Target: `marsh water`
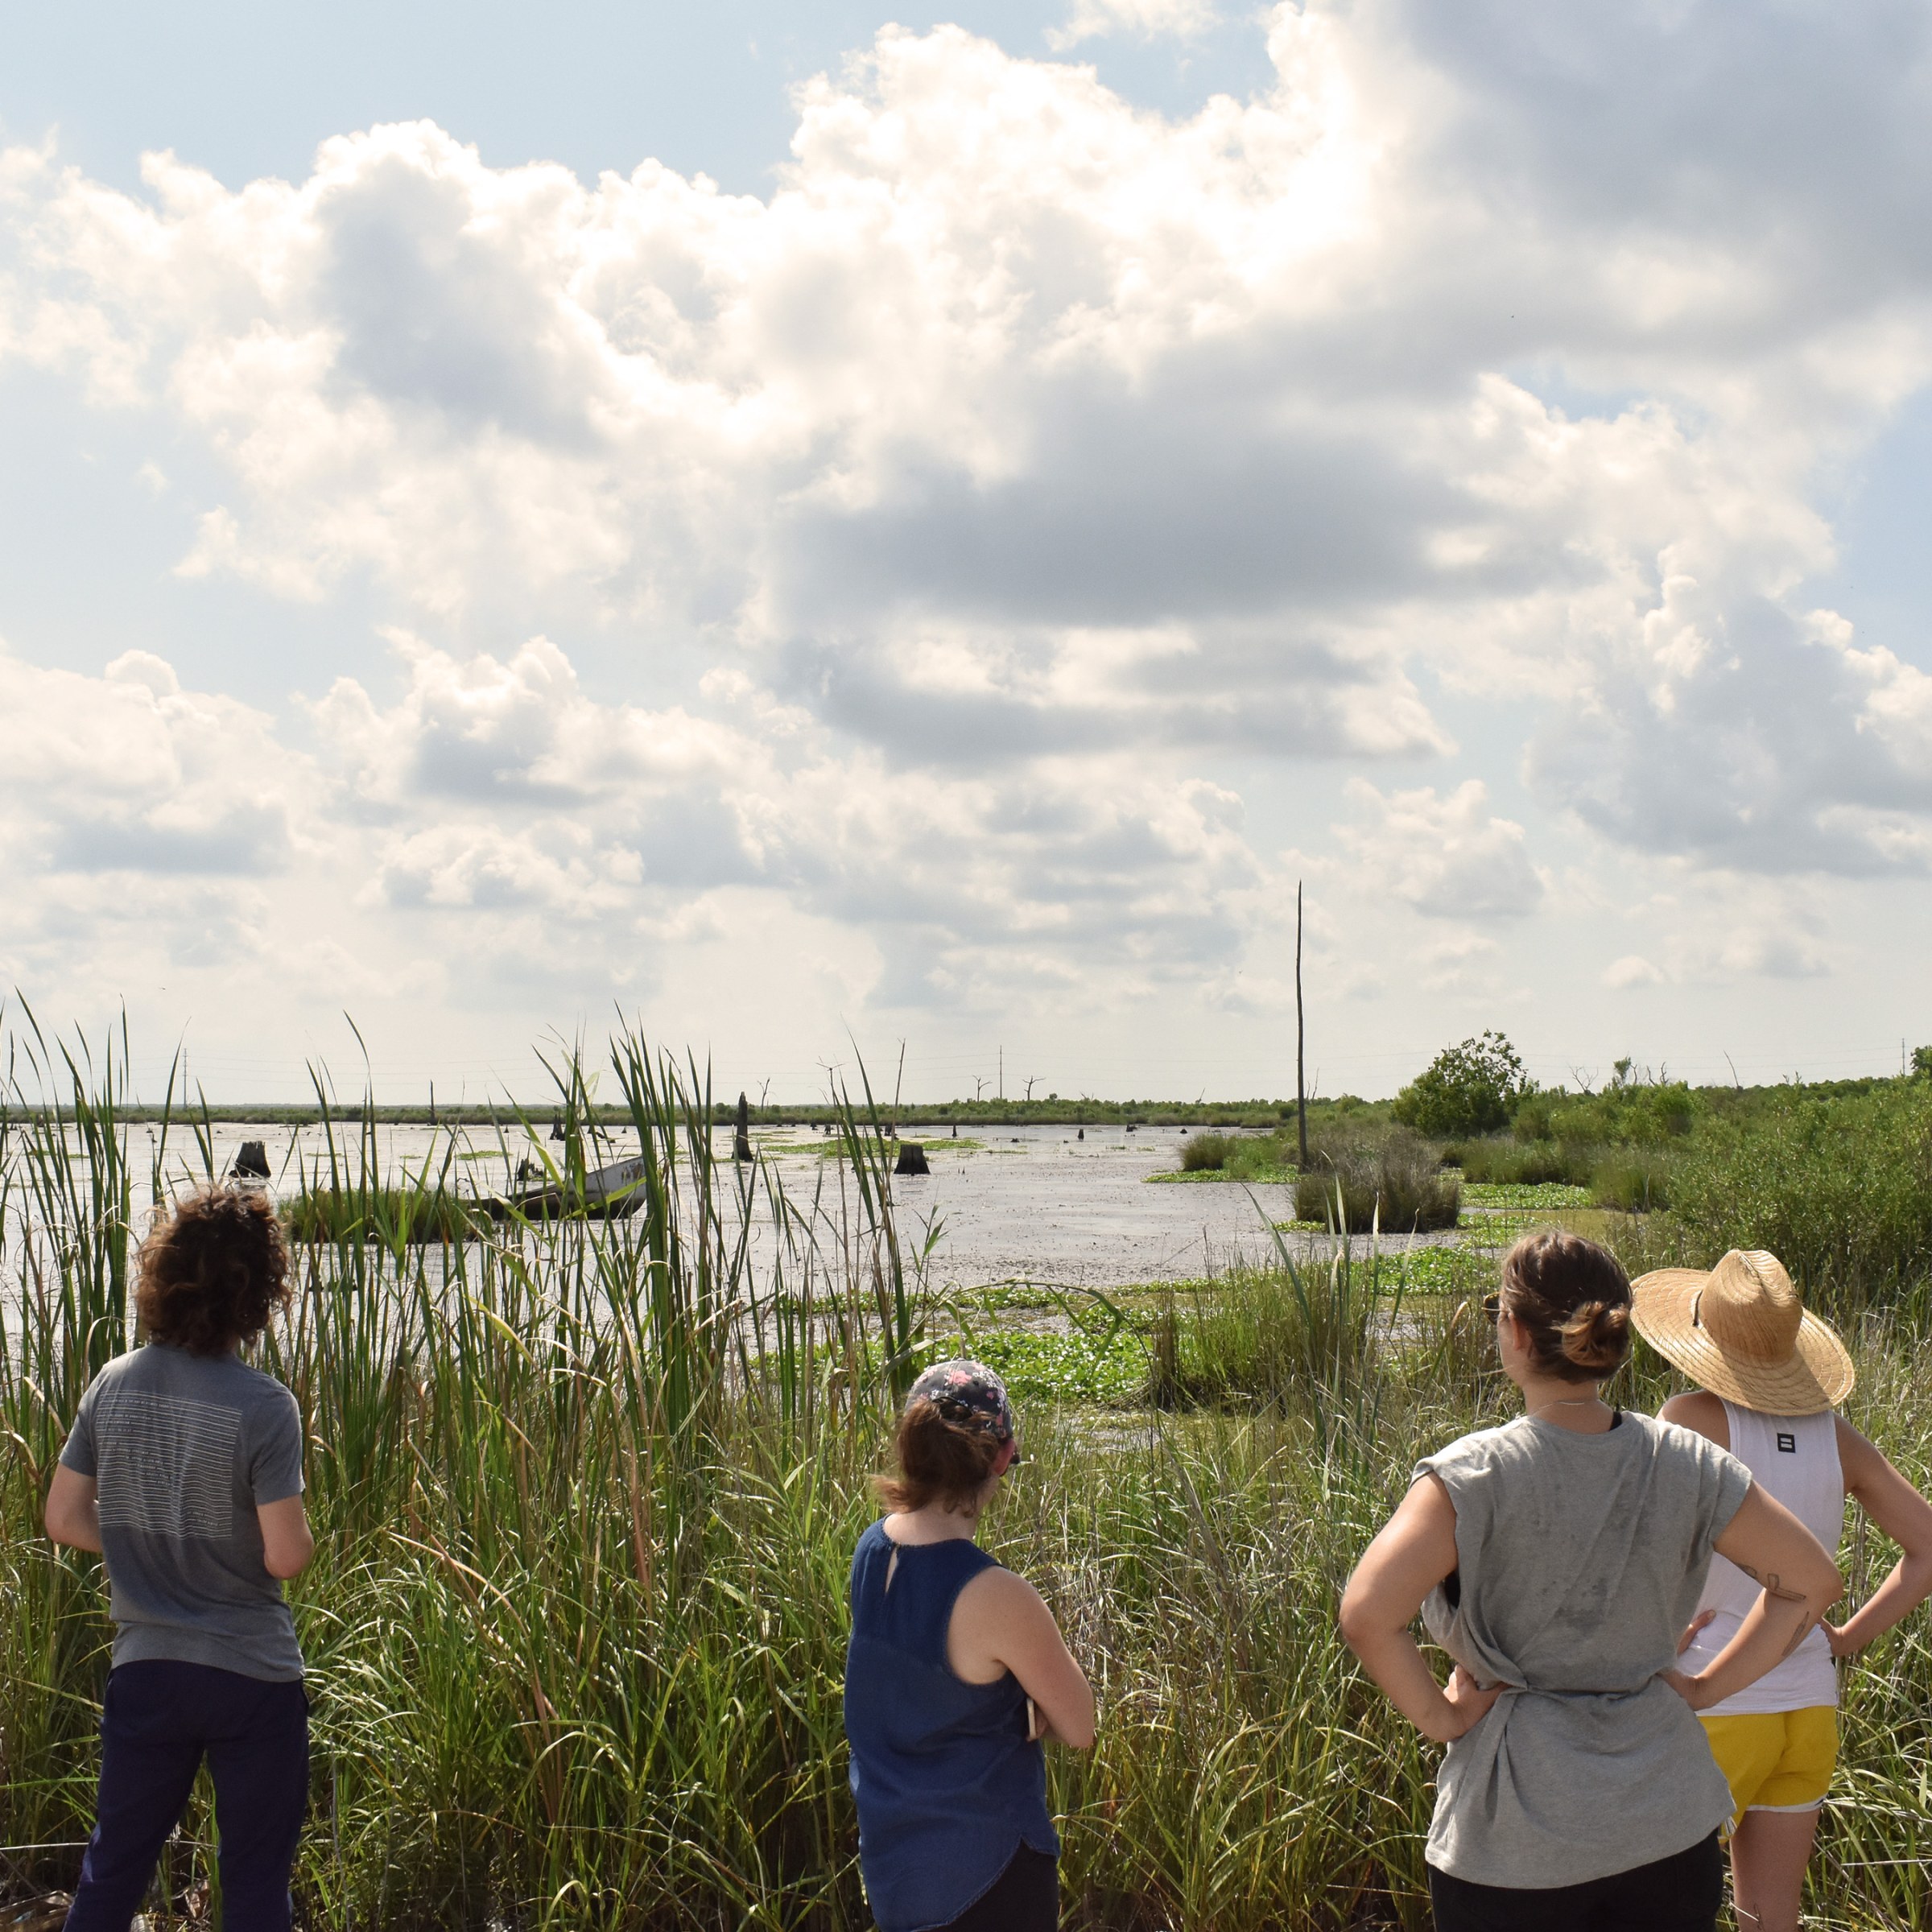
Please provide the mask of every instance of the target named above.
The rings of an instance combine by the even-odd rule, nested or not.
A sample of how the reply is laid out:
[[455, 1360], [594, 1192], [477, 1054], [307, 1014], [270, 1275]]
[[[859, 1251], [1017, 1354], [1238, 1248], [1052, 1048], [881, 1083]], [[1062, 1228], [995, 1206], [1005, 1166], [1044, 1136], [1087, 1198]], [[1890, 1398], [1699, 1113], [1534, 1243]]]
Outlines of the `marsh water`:
[[[962, 1129], [905, 1121], [899, 1137], [923, 1144], [931, 1172], [894, 1180], [894, 1202], [902, 1241], [919, 1250], [934, 1231], [929, 1265], [931, 1283], [942, 1290], [1020, 1278], [1096, 1287], [1197, 1277], [1271, 1245], [1269, 1224], [1292, 1217], [1292, 1189], [1286, 1186], [1150, 1182], [1148, 1177], [1178, 1170], [1185, 1129], [1028, 1126]], [[377, 1129], [374, 1168], [386, 1179], [444, 1174], [459, 1192], [487, 1194], [515, 1186], [518, 1165], [539, 1155], [529, 1141], [483, 1130], [400, 1123]], [[165, 1144], [164, 1172], [177, 1185], [229, 1168], [245, 1141], [263, 1141], [275, 1192], [291, 1195], [308, 1179], [329, 1175], [328, 1140], [320, 1128], [246, 1125], [215, 1121], [208, 1130], [212, 1164], [192, 1136], [175, 1128]], [[817, 1198], [834, 1215], [843, 1176], [830, 1139], [796, 1127], [753, 1129], [753, 1145], [796, 1204]], [[600, 1129], [585, 1158], [592, 1166], [634, 1154], [639, 1145], [634, 1129]], [[138, 1175], [160, 1149], [159, 1129], [138, 1124], [128, 1128], [130, 1159]], [[357, 1128], [336, 1127], [336, 1146], [345, 1177], [361, 1170]], [[714, 1146], [724, 1171], [731, 1172], [729, 1129], [718, 1129]]]

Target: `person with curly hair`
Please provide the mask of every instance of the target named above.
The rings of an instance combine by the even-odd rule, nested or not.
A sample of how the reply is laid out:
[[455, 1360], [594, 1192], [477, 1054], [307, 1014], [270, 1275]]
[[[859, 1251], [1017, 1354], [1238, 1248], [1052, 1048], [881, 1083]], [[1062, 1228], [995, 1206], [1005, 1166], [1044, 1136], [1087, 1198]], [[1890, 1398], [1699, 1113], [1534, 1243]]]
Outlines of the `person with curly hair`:
[[314, 1551], [303, 1499], [303, 1429], [295, 1399], [282, 1384], [239, 1357], [287, 1297], [287, 1256], [273, 1207], [262, 1191], [215, 1185], [182, 1200], [151, 1232], [140, 1253], [137, 1302], [147, 1343], [108, 1363], [87, 1388], [49, 1489], [45, 1525], [54, 1541], [105, 1556], [115, 1637], [101, 1718], [102, 1752], [96, 1823], [66, 1923], [68, 1932], [127, 1932], [204, 1757], [215, 1785], [224, 1922], [229, 1932], [287, 1932], [292, 1915], [288, 1879], [308, 1797], [308, 1715], [303, 1660], [282, 1582], [301, 1572]]

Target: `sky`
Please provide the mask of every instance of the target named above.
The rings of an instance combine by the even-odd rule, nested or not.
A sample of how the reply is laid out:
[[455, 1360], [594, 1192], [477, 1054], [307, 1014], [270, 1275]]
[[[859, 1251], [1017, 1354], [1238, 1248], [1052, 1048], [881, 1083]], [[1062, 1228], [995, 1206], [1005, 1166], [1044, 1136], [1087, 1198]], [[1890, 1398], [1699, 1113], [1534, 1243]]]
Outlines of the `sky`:
[[650, 4], [0, 4], [0, 1022], [101, 1034], [124, 1012], [145, 1088], [178, 1048], [216, 1100], [299, 1096], [314, 1067], [391, 1098], [537, 1092], [541, 1051], [625, 1025], [712, 1064], [720, 1087], [803, 1100], [865, 1066], [915, 1100], [992, 1091], [1195, 1098], [1292, 1092], [1297, 889], [1313, 1090], [1389, 1093], [1449, 1041], [1500, 1027], [1543, 1081], [1600, 1082], [1616, 1060], [1701, 1081], [1886, 1073], [1932, 1034], [1932, 16], [1914, 2], [1544, 7], [1417, 1], [1011, 0], [890, 13], [850, 0]]

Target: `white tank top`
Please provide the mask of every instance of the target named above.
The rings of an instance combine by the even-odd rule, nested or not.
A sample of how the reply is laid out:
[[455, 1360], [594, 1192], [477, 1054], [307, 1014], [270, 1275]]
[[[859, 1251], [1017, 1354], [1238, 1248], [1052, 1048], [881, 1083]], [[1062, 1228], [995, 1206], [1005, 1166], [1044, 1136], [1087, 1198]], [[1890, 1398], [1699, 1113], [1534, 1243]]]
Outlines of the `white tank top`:
[[[1748, 1466], [1755, 1481], [1800, 1520], [1835, 1558], [1843, 1533], [1846, 1496], [1833, 1411], [1803, 1417], [1777, 1417], [1725, 1402], [1732, 1455]], [[1794, 1653], [1745, 1689], [1706, 1711], [1708, 1716], [1781, 1712], [1838, 1703], [1836, 1670], [1824, 1632], [1814, 1625]], [[1714, 1610], [1716, 1615], [1685, 1653], [1682, 1667], [1692, 1671], [1706, 1666], [1728, 1643], [1761, 1594], [1761, 1586], [1723, 1556], [1714, 1554], [1699, 1608]]]

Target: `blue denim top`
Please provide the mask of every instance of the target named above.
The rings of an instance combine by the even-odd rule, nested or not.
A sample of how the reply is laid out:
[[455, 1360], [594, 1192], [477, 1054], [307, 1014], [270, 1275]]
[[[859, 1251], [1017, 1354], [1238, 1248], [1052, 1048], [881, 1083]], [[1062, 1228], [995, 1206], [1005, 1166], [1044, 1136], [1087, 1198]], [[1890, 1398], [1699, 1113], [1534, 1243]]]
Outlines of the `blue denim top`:
[[1060, 1847], [1046, 1808], [1043, 1747], [1027, 1740], [1026, 1697], [1010, 1671], [989, 1685], [968, 1684], [950, 1669], [946, 1650], [950, 1616], [961, 1589], [995, 1561], [968, 1538], [927, 1545], [895, 1545], [877, 1522], [860, 1538], [852, 1563], [849, 1591], [852, 1624], [843, 1705], [860, 1828], [860, 1860], [869, 1905], [881, 1932], [929, 1932], [957, 1918], [994, 1884], [1022, 1843], [1056, 1858]]

